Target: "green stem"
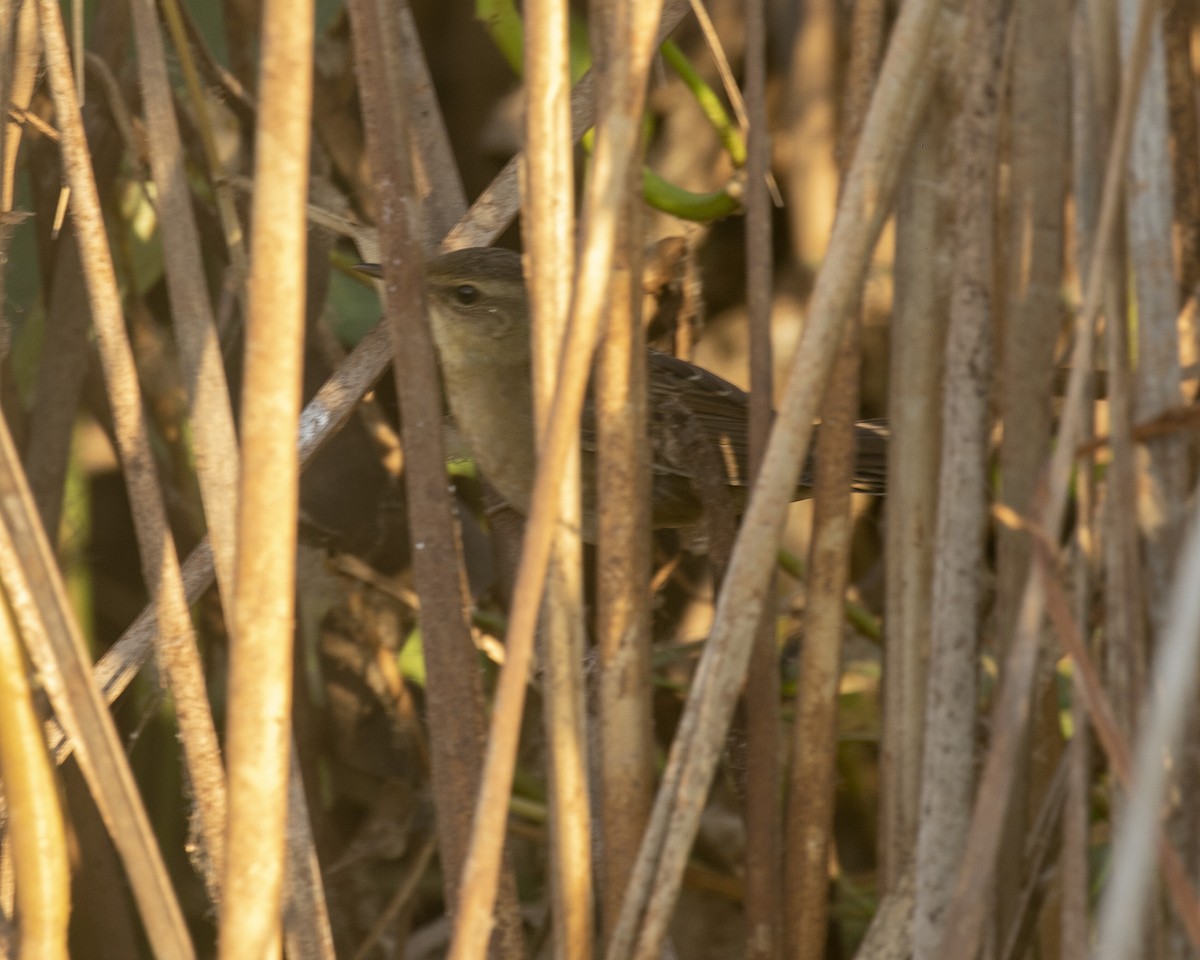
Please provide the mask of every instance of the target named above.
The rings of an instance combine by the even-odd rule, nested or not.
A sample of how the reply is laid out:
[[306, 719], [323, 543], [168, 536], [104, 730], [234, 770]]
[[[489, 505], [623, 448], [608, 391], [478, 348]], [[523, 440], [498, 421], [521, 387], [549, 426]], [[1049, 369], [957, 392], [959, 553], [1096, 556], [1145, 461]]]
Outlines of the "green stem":
[[716, 132], [735, 167], [740, 168], [746, 164], [746, 147], [740, 131], [727, 112], [715, 91], [702, 78], [677, 44], [668, 39], [660, 47], [660, 52], [666, 62], [686, 85]]

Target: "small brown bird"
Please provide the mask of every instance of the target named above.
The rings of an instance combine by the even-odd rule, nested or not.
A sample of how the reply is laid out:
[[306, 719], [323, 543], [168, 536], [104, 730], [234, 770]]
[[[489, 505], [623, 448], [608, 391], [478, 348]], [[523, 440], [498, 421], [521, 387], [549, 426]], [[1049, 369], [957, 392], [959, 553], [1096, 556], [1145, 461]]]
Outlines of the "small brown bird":
[[[428, 310], [448, 404], [458, 430], [484, 476], [511, 507], [527, 515], [536, 466], [531, 375], [531, 343], [529, 309], [519, 254], [498, 248], [474, 248], [439, 255], [426, 268]], [[705, 501], [700, 489], [714, 473], [730, 492], [733, 507], [740, 511], [747, 493], [749, 397], [745, 392], [707, 370], [667, 354], [648, 349], [648, 437], [652, 453], [652, 521], [655, 528], [692, 526], [702, 520]], [[882, 421], [862, 421], [856, 426], [857, 454], [853, 488], [859, 492], [882, 494], [885, 488], [888, 430]], [[596, 434], [594, 409], [589, 399], [580, 421], [585, 539], [594, 540]], [[811, 497], [811, 454], [793, 499]], [[361, 271], [379, 277], [379, 266], [362, 264]]]

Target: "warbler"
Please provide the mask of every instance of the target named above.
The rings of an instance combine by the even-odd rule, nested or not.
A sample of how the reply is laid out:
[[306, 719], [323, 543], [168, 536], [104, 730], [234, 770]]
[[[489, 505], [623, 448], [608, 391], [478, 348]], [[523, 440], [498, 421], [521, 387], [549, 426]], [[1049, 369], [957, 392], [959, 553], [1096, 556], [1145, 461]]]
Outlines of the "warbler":
[[[471, 248], [439, 255], [426, 265], [427, 308], [451, 418], [482, 473], [509, 506], [527, 515], [537, 462], [532, 392], [530, 312], [519, 253], [497, 248]], [[648, 395], [648, 438], [652, 471], [651, 516], [654, 528], [691, 527], [703, 520], [706, 499], [700, 491], [715, 475], [730, 495], [732, 509], [741, 510], [747, 496], [749, 394], [715, 374], [669, 354], [647, 349]], [[880, 495], [885, 492], [888, 431], [883, 420], [856, 424], [856, 464], [852, 482], [854, 491]], [[594, 407], [589, 396], [581, 418], [580, 445], [585, 540], [594, 540], [596, 492], [596, 428]], [[811, 497], [812, 458], [810, 454], [792, 499]], [[360, 264], [360, 271], [380, 277], [378, 264]]]

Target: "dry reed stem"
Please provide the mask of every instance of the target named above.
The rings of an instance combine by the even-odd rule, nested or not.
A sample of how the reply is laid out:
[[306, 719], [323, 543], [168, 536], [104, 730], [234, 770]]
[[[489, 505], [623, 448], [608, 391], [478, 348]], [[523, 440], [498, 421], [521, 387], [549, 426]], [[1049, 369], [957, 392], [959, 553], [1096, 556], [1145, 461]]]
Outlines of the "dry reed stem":
[[[23, 132], [22, 127], [9, 121], [10, 111], [26, 112], [30, 103], [37, 72], [36, 8], [31, 4], [23, 6], [4, 0], [0, 4], [0, 60], [9, 67], [0, 71], [0, 263], [7, 263], [14, 229], [21, 219], [13, 215], [14, 179], [17, 155]], [[12, 350], [12, 326], [8, 310], [0, 313], [0, 358], [7, 360]], [[0, 304], [7, 303], [5, 271], [0, 270]]]
[[1057, 864], [1062, 875], [1062, 894], [1060, 924], [1061, 960], [1085, 960], [1088, 951], [1089, 905], [1090, 886], [1088, 865], [1090, 814], [1091, 733], [1088, 727], [1086, 709], [1083, 705], [1082, 686], [1076, 679], [1072, 687], [1072, 721], [1073, 735], [1067, 747], [1068, 777], [1068, 793], [1064, 812], [1062, 845]]
[[[661, 3], [651, 2], [619, 7], [614, 14], [612, 54], [606, 79], [610, 92], [605, 97], [583, 201], [583, 237], [569, 326], [563, 349], [558, 391], [543, 438], [507, 635], [507, 658], [497, 686], [483, 782], [477, 802], [471, 848], [464, 874], [459, 912], [449, 956], [455, 960], [480, 958], [490, 922], [500, 854], [538, 610], [559, 506], [556, 492], [570, 448], [577, 443], [578, 425], [613, 262], [618, 218], [628, 186], [628, 172], [637, 155], [642, 105]], [[629, 23], [616, 22], [618, 13]]]
[[[1174, 268], [1172, 182], [1169, 149], [1165, 54], [1161, 15], [1151, 34], [1149, 53], [1136, 109], [1125, 182], [1126, 251], [1138, 319], [1133, 328], [1137, 361], [1133, 379], [1133, 415], [1143, 421], [1180, 404], [1180, 363], [1177, 321], [1179, 306]], [[1156, 636], [1161, 631], [1174, 562], [1186, 516], [1184, 501], [1187, 494], [1187, 450], [1184, 438], [1174, 435], [1149, 442], [1150, 465], [1139, 486], [1138, 523], [1143, 542], [1141, 575], [1146, 589], [1148, 619]], [[1128, 61], [1137, 10], [1132, 1], [1115, 4], [1121, 61]]]
[[930, 653], [915, 874], [917, 905], [914, 922], [914, 956], [930, 957], [940, 941], [943, 910], [950, 897], [969, 822], [974, 771], [981, 575], [985, 559], [989, 393], [992, 370], [993, 221], [995, 208], [1000, 66], [1010, 6], [1005, 0], [983, 0], [968, 7], [968, 25], [954, 56], [967, 66], [960, 111], [951, 128], [956, 161], [951, 175], [957, 199], [953, 236], [954, 246], [942, 403], [942, 443], [935, 533]]
[[164, 50], [153, 2], [136, 0], [131, 6], [151, 168], [157, 192], [158, 211], [170, 305], [184, 381], [187, 387], [195, 456], [208, 533], [213, 549], [218, 585], [226, 602], [226, 619], [229, 624], [235, 562], [239, 460], [230, 396], [208, 290], [190, 192], [183, 166], [182, 141], [176, 117]]
[[[10, 107], [23, 112], [29, 107], [35, 87], [39, 59], [37, 37], [37, 12], [35, 4], [21, 4], [18, 12], [10, 0], [6, 0], [4, 5], [7, 9], [0, 13], [0, 27], [7, 32], [0, 41], [10, 46], [3, 47], [8, 67], [0, 81], [1, 102], [5, 105], [4, 129], [0, 134], [0, 212], [10, 212], [13, 208], [16, 162], [24, 127], [10, 122], [7, 115]], [[17, 19], [11, 19], [15, 12]]]
[[597, 433], [597, 606], [596, 619], [599, 774], [598, 792], [601, 820], [600, 899], [602, 942], [606, 942], [615, 924], [649, 814], [654, 783], [650, 596], [651, 546], [651, 464], [646, 430], [647, 392], [644, 339], [641, 318], [640, 196], [631, 195], [618, 244], [605, 337], [598, 348], [595, 390]]
[[1140, 717], [1146, 675], [1147, 629], [1142, 557], [1137, 528], [1138, 514], [1129, 507], [1137, 503], [1139, 482], [1136, 450], [1133, 434], [1128, 314], [1120, 274], [1129, 267], [1125, 257], [1116, 255], [1105, 266], [1105, 325], [1104, 338], [1107, 381], [1107, 417], [1112, 458], [1105, 473], [1105, 498], [1102, 506], [1105, 589], [1104, 635], [1109, 687], [1122, 728], [1133, 731]]
[[428, 254], [432, 254], [448, 231], [465, 215], [468, 205], [464, 189], [409, 2], [402, 0], [397, 5], [397, 35], [408, 95], [412, 103], [408, 115], [414, 151], [414, 186], [419, 205], [419, 222], [421, 246]]
[[287, 820], [285, 840], [287, 851], [284, 887], [284, 944], [286, 956], [305, 960], [335, 960], [333, 936], [328, 906], [325, 897], [323, 876], [315, 845], [296, 736], [293, 731], [290, 744], [291, 757], [287, 791]]
[[[993, 887], [994, 869], [1006, 819], [1012, 773], [1028, 719], [1045, 609], [1045, 583], [1031, 569], [1022, 601], [1016, 633], [1003, 667], [1004, 680], [993, 711], [992, 744], [985, 761], [956, 887], [947, 911], [938, 958], [952, 960], [977, 950]], [[1138, 87], [1148, 48], [1156, 5], [1155, 0], [1144, 0], [1129, 62], [1123, 76], [1117, 117], [1106, 167], [1095, 245], [1091, 253], [1085, 298], [1076, 319], [1067, 396], [1048, 472], [1047, 493], [1041, 513], [1043, 528], [1057, 530], [1062, 522], [1075, 447], [1081, 432], [1086, 383], [1092, 365], [1093, 329], [1103, 291], [1102, 268], [1112, 248]]]
[[[586, 638], [584, 633], [579, 445], [571, 444], [556, 493], [559, 509], [540, 620], [546, 741], [548, 749], [547, 784], [550, 813], [550, 907], [556, 956], [591, 960], [594, 936], [591, 818], [589, 799], [584, 665]], [[575, 259], [573, 142], [571, 137], [568, 11], [565, 0], [528, 0], [523, 8], [526, 118], [526, 157], [521, 180], [522, 231], [532, 333], [532, 364], [534, 416], [539, 438], [543, 436], [558, 384], [559, 363], [570, 306]]]
[[783, 515], [803, 462], [819, 400], [825, 387], [848, 310], [857, 295], [887, 213], [901, 164], [932, 88], [936, 59], [930, 51], [940, 3], [912, 2], [901, 11], [839, 207], [828, 258], [818, 276], [803, 337], [796, 352], [780, 412], [740, 532], [708, 642], [679, 728], [617, 931], [607, 955], [612, 960], [632, 955], [641, 960], [657, 960], [682, 874], [749, 657], [752, 636], [762, 612], [763, 588], [773, 569]]
[[[1000, 422], [1008, 426], [1000, 442], [1001, 497], [1018, 511], [1027, 511], [1052, 430], [1054, 352], [1064, 319], [1059, 297], [1064, 273], [1064, 226], [1068, 165], [1069, 58], [1068, 51], [1069, 3], [1058, 0], [1048, 4], [1019, 0], [1013, 6], [1009, 60], [1008, 139], [1010, 156], [1008, 187], [998, 219], [1001, 254], [998, 260], [996, 299], [999, 309]], [[999, 867], [996, 929], [1025, 928], [1012, 917], [1028, 907], [1030, 893], [1037, 885], [1025, 881], [1025, 837], [1029, 820], [1041, 808], [1052, 777], [1056, 777], [1062, 745], [1058, 713], [1048, 686], [1028, 742], [1028, 758], [1018, 779], [1008, 826], [1009, 835]], [[996, 532], [996, 636], [1010, 638], [1030, 553], [1025, 533], [1002, 527]], [[1040, 945], [1052, 955], [1059, 953], [1054, 904], [1044, 906]], [[1052, 879], [1050, 900], [1058, 883]]]
[[[397, 392], [404, 415], [402, 424], [411, 535], [414, 543], [414, 581], [422, 603], [421, 617], [431, 687], [430, 722], [434, 732], [433, 770], [446, 901], [452, 914], [464, 911], [459, 884], [468, 845], [471, 810], [479, 779], [482, 692], [477, 671], [464, 665], [476, 662], [466, 623], [459, 541], [446, 492], [445, 459], [440, 429], [442, 406], [432, 340], [424, 316], [424, 272], [419, 227], [414, 221], [413, 174], [408, 162], [412, 133], [409, 126], [401, 38], [393, 5], [360, 0], [350, 5], [356, 48], [356, 72], [364, 100], [368, 155], [378, 178], [385, 310], [389, 323], [379, 325], [391, 344]], [[493, 940], [498, 955], [513, 958], [523, 955], [522, 935], [511, 878], [506, 873]], [[488, 933], [493, 926], [489, 908]]]
[[[1131, 298], [1126, 298], [1135, 320], [1127, 329], [1133, 346], [1131, 409], [1136, 420], [1145, 420], [1178, 406], [1181, 401], [1180, 372], [1179, 290], [1175, 256], [1173, 177], [1171, 151], [1185, 148], [1181, 142], [1173, 143], [1169, 123], [1164, 19], [1160, 13], [1153, 32], [1135, 119], [1125, 184], [1126, 269], [1121, 275], [1129, 278]], [[1186, 520], [1186, 500], [1189, 490], [1189, 440], [1176, 434], [1152, 439], [1144, 445], [1150, 462], [1138, 468], [1136, 494], [1136, 519], [1140, 542], [1138, 576], [1145, 595], [1144, 615], [1154, 650], [1164, 632], [1169, 595]], [[1189, 748], [1172, 756], [1174, 789], [1186, 796], [1200, 789], [1200, 755]], [[1200, 824], [1194, 811], [1181, 810], [1172, 819], [1170, 833], [1184, 849], [1194, 851], [1200, 841]], [[1136, 5], [1127, 0], [1116, 5], [1119, 51], [1125, 60], [1135, 23]], [[1200, 712], [1192, 713], [1190, 742], [1200, 730]], [[1173, 940], [1178, 937], [1162, 925], [1167, 918], [1158, 910], [1158, 930]], [[1150, 652], [1144, 647], [1130, 652], [1145, 663]], [[1144, 666], [1142, 672], [1132, 671], [1131, 680], [1149, 677]]]
[[[47, 531], [58, 531], [75, 418], [87, 363], [87, 330], [89, 325], [86, 292], [80, 278], [78, 251], [74, 244], [64, 244], [55, 263], [54, 294], [47, 308], [47, 329], [55, 331], [56, 349], [41, 358], [32, 406], [27, 423], [28, 439], [24, 452], [25, 471]], [[34, 93], [40, 62], [36, 3], [22, 4], [11, 50], [7, 52], [10, 76], [10, 90], [0, 94], [21, 110], [28, 108]], [[0, 135], [3, 146], [3, 166], [0, 170], [0, 212], [11, 211], [18, 153], [23, 136], [23, 127], [5, 122], [7, 133]], [[70, 277], [70, 282], [59, 282], [59, 276]], [[7, 255], [0, 250], [0, 261]], [[6, 281], [0, 278], [0, 289]]]
[[[783, 829], [781, 781], [781, 721], [779, 656], [776, 631], [774, 583], [767, 588], [747, 675], [744, 704], [746, 723], [746, 771], [743, 804], [746, 827], [745, 879], [746, 891], [746, 958], [766, 960], [780, 955], [782, 931]], [[767, 124], [766, 87], [766, 17], [763, 0], [751, 0], [746, 6], [745, 98], [748, 129], [745, 197], [746, 219], [746, 295], [750, 348], [750, 478], [756, 477], [773, 421], [771, 314], [773, 297], [771, 200], [768, 189], [771, 141]]]
[[1169, 118], [1168, 127], [1173, 143], [1171, 153], [1175, 235], [1178, 241], [1178, 258], [1177, 289], [1186, 297], [1195, 296], [1200, 278], [1200, 119], [1197, 115], [1197, 97], [1191, 62], [1190, 42], [1196, 19], [1196, 11], [1193, 6], [1180, 0], [1173, 0], [1164, 7], [1163, 33], [1166, 49]]
[[888, 564], [885, 601], [886, 635], [882, 687], [883, 722], [880, 765], [880, 864], [883, 890], [892, 890], [910, 868], [917, 837], [933, 578], [933, 550], [941, 440], [941, 391], [948, 289], [949, 193], [940, 149], [948, 119], [947, 104], [935, 94], [909, 158], [896, 209], [896, 281], [890, 333], [888, 521], [885, 532], [885, 556], [902, 559]]
[[[1089, 872], [1091, 818], [1091, 781], [1092, 735], [1084, 699], [1083, 685], [1077, 671], [1071, 671], [1071, 734], [1064, 752], [1067, 776], [1058, 867], [1059, 917], [1043, 916], [1044, 926], [1057, 921], [1059, 960], [1084, 960], [1088, 949], [1090, 883]], [[1091, 623], [1095, 604], [1092, 587], [1099, 575], [1097, 497], [1097, 479], [1090, 459], [1084, 456], [1076, 486], [1076, 522], [1068, 560], [1074, 597], [1072, 612], [1076, 623]], [[1094, 416], [1085, 416], [1084, 433], [1094, 433]], [[1071, 70], [1076, 69], [1075, 50], [1072, 43]], [[1085, 402], [1085, 410], [1094, 406]]]
[[[620, 223], [605, 334], [598, 346], [594, 385], [597, 452], [596, 643], [599, 664], [595, 672], [598, 799], [600, 821], [600, 855], [597, 870], [601, 944], [606, 943], [616, 923], [652, 803], [655, 768], [652, 692], [650, 583], [652, 562], [651, 501], [651, 457], [647, 433], [647, 374], [642, 312], [644, 273], [642, 249], [644, 223], [640, 168], [630, 165], [627, 201]], [[591, 36], [600, 70], [609, 62], [611, 3], [593, 3]]]
[[[406, 348], [395, 368], [405, 420], [412, 427], [402, 446], [421, 461], [405, 471], [410, 507], [410, 529], [414, 540], [427, 545], [415, 555], [414, 578], [421, 597], [427, 681], [433, 791], [438, 820], [438, 844], [445, 900], [453, 911], [470, 834], [474, 795], [478, 788], [486, 715], [485, 698], [474, 647], [463, 617], [466, 602], [458, 549], [458, 534], [445, 497], [445, 458], [439, 431], [419, 427], [440, 417], [441, 391], [424, 322], [419, 318], [420, 331], [405, 330], [404, 342], [428, 345], [427, 355]], [[413, 105], [402, 117], [392, 108], [394, 97], [366, 95], [367, 124], [379, 126], [385, 145], [371, 163], [386, 167], [401, 148], [404, 123], [415, 166], [409, 187], [419, 204], [417, 223], [409, 223], [427, 254], [456, 222], [468, 217], [463, 188], [408, 5], [399, 5], [395, 18], [351, 8], [353, 16], [384, 25], [368, 32], [383, 41], [379, 58], [373, 45], [357, 68], [371, 76], [362, 86], [385, 91], [401, 81], [390, 73], [398, 61], [403, 70], [404, 102]], [[513, 873], [507, 868], [502, 876], [494, 946], [504, 956], [522, 955], [522, 936]], [[410, 242], [402, 256], [417, 257]], [[414, 323], [412, 314], [404, 314], [404, 324]], [[480, 235], [477, 242], [486, 243], [494, 237]], [[381, 323], [385, 336], [397, 334]]]
[[[1104, 474], [1104, 497], [1100, 504], [1098, 530], [1105, 598], [1103, 606], [1103, 645], [1109, 697], [1120, 729], [1134, 730], [1144, 686], [1145, 621], [1135, 512], [1127, 507], [1136, 502], [1136, 451], [1132, 443], [1128, 330], [1124, 275], [1127, 265], [1119, 253], [1104, 264], [1105, 346], [1105, 389], [1108, 436], [1112, 456]], [[1093, 248], [1100, 201], [1103, 154], [1116, 98], [1114, 10], [1093, 5], [1079, 5], [1074, 26], [1073, 62], [1076, 259], [1085, 269]], [[1072, 878], [1074, 900], [1084, 902], [1090, 888], [1086, 868], [1081, 877]], [[1086, 922], [1086, 912], [1068, 921], [1082, 927]], [[1088, 816], [1085, 811], [1071, 811], [1077, 818]], [[1087, 854], [1075, 852], [1077, 862]], [[1086, 284], [1089, 276], [1082, 272], [1081, 280]]]
[[[600, 944], [606, 943], [613, 930], [651, 806], [655, 773], [652, 693], [650, 584], [652, 563], [651, 502], [651, 457], [647, 434], [647, 376], [642, 318], [644, 271], [642, 248], [644, 223], [640, 168], [631, 164], [626, 204], [621, 214], [604, 336], [598, 346], [593, 385], [596, 414], [596, 496], [597, 500], [596, 603], [595, 740], [599, 749], [593, 763], [600, 818], [597, 874]], [[600, 79], [610, 59], [612, 4], [601, 0], [591, 5], [590, 36]]]
[[[801, 648], [793, 735], [784, 877], [787, 957], [817, 960], [824, 955], [829, 915], [829, 870], [836, 796], [838, 699], [843, 634], [845, 630], [844, 597], [848, 581], [853, 530], [850, 491], [855, 458], [855, 422], [858, 417], [862, 300], [853, 306], [821, 412], [823, 428], [817, 442], [814, 513], [805, 639]], [[852, 46], [838, 149], [839, 162], [844, 171], [851, 163], [876, 76], [882, 25], [878, 5], [865, 4], [856, 9], [852, 30]]]
[[258, 120], [255, 138], [255, 189], [251, 202], [250, 269], [242, 410], [242, 461], [227, 726], [229, 809], [224, 899], [220, 915], [219, 946], [221, 959], [266, 957], [279, 951], [289, 783], [296, 532], [300, 467], [294, 438], [299, 413], [303, 353], [307, 257], [304, 206], [308, 191], [314, 11], [311, 3], [292, 4], [271, 0], [263, 8]]
[[912, 871], [901, 873], [892, 890], [881, 899], [866, 933], [855, 955], [855, 960], [909, 960], [912, 956], [912, 922], [915, 905], [915, 892]]
[[822, 432], [818, 439], [813, 530], [804, 640], [800, 650], [788, 806], [785, 887], [787, 901], [784, 914], [788, 919], [787, 956], [802, 960], [820, 960], [825, 954], [829, 906], [829, 874], [837, 775], [837, 730], [842, 639], [846, 627], [844, 611], [853, 523], [849, 505], [854, 457], [854, 427], [858, 404], [859, 337], [857, 317], [849, 322], [822, 410]]
[[[1068, 4], [1056, 0], [1048, 6], [1035, 0], [1015, 0], [1013, 14], [1010, 126], [1011, 174], [1004, 219], [1005, 264], [1000, 384], [1001, 422], [1020, 427], [1004, 431], [1000, 449], [1002, 502], [1021, 512], [1027, 510], [1051, 434], [1054, 351], [1061, 325], [1060, 291], [1063, 277], [1063, 239], [1068, 141]], [[1001, 527], [997, 547], [998, 637], [1009, 638], [1030, 554], [1025, 533]]]
[[[66, 181], [70, 185], [73, 222], [114, 424], [114, 431], [132, 511], [143, 579], [154, 601], [160, 625], [157, 650], [175, 705], [203, 848], [219, 851], [223, 813], [221, 791], [223, 771], [196, 643], [151, 447], [134, 362], [126, 330], [96, 184], [71, 75], [59, 8], [42, 4], [40, 22], [47, 74], [62, 135], [61, 153]], [[212, 863], [201, 850], [198, 863], [212, 894], [216, 887]]]
[[0, 594], [0, 768], [7, 811], [6, 830], [11, 851], [16, 906], [22, 955], [50, 960], [66, 960], [68, 919], [70, 912], [70, 874], [62, 807], [31, 690], [30, 676], [8, 600]]

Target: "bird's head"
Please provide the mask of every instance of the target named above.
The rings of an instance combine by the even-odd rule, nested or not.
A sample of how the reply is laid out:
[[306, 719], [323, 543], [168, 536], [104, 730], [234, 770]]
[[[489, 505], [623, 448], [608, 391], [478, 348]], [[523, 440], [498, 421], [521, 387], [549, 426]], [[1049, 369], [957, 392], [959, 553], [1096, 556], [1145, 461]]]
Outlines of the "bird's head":
[[[530, 338], [528, 305], [519, 253], [497, 248], [471, 248], [441, 254], [426, 264], [426, 288], [429, 317], [436, 346], [443, 365], [483, 366], [486, 370], [529, 364]], [[382, 275], [378, 265], [362, 265], [359, 269], [373, 276]]]

